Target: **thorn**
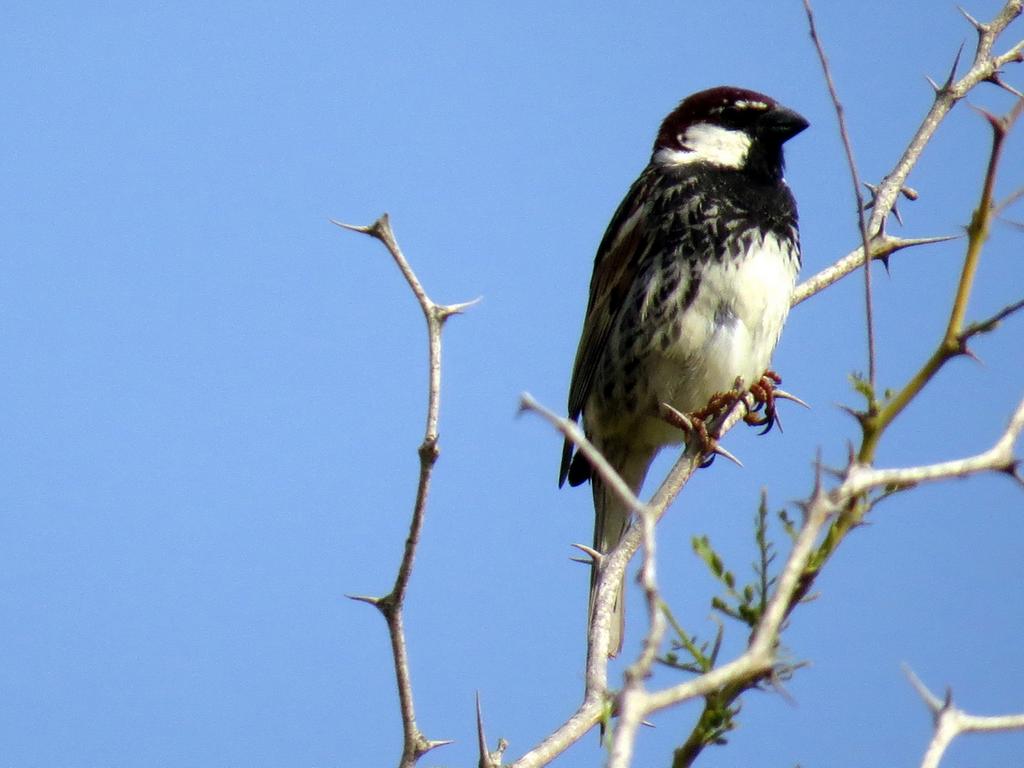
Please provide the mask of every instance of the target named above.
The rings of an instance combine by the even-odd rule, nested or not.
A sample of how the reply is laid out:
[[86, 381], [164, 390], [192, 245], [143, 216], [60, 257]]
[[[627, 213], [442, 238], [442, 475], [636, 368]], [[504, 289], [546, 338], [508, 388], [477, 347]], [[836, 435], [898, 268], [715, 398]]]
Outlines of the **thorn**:
[[943, 91], [950, 89], [955, 81], [956, 77], [956, 71], [959, 65], [964, 46], [964, 43], [962, 42], [955, 57], [954, 61], [946, 81], [943, 87]]
[[983, 108], [968, 104], [969, 107], [986, 119], [990, 126], [997, 135], [1004, 135], [1006, 132], [1006, 127], [1003, 120]]
[[376, 607], [379, 607], [384, 598], [378, 597], [346, 594], [345, 597], [354, 601], [367, 603]]
[[466, 302], [447, 305], [437, 305], [436, 308], [442, 320], [444, 320], [453, 315], [463, 314], [465, 310], [470, 308], [480, 303], [483, 297], [481, 296]]
[[479, 768], [494, 768], [494, 764], [488, 751], [483, 721], [480, 693], [476, 691], [475, 697], [477, 729], [479, 757]]
[[821, 471], [835, 478], [840, 479], [844, 477], [846, 473], [846, 470], [842, 470], [828, 466], [822, 464]]
[[962, 238], [964, 234], [935, 236], [919, 238], [900, 238], [885, 234], [875, 239], [876, 246], [872, 245], [873, 258], [882, 261], [888, 273], [890, 255], [901, 249], [922, 245], [934, 244]]
[[[904, 663], [902, 666], [904, 672], [912, 686], [921, 698], [932, 714], [934, 718], [947, 706], [927, 688], [908, 665]], [[947, 696], [951, 695], [947, 688]]]
[[694, 432], [694, 426], [692, 420], [687, 416], [667, 403], [660, 403], [659, 409], [663, 418], [667, 416], [670, 417], [667, 420], [685, 429], [689, 432]]
[[483, 298], [481, 295], [471, 300], [465, 302], [448, 305], [445, 308], [449, 314], [461, 314], [466, 310], [482, 302]]
[[911, 247], [945, 242], [962, 238], [963, 234], [934, 236], [915, 238], [900, 238], [886, 235], [884, 242], [884, 246], [886, 249], [886, 255], [901, 249]]
[[329, 221], [339, 227], [352, 231], [368, 235], [386, 242], [385, 234], [391, 231], [388, 213], [384, 213], [374, 222], [370, 226], [352, 225], [344, 223], [332, 218]]
[[651, 728], [656, 728], [656, 726], [653, 722], [646, 720], [642, 720], [640, 724], [643, 726]]
[[957, 8], [964, 17], [974, 28], [980, 34], [986, 31], [987, 27], [976, 19], [968, 12], [963, 7], [958, 5]]
[[355, 225], [344, 223], [330, 217], [329, 221], [333, 224], [344, 229], [365, 234], [372, 234], [372, 226], [359, 225]]
[[[812, 500], [816, 499], [821, 496], [823, 492], [822, 481], [822, 459], [820, 445], [817, 450], [814, 465], [815, 469], [814, 476], [814, 483], [812, 489]], [[805, 504], [803, 511], [806, 519], [808, 511]]]
[[871, 199], [864, 203], [863, 210], [868, 210], [873, 208], [877, 195], [879, 186], [865, 181], [861, 183], [868, 189], [871, 194]]
[[[864, 211], [873, 208], [877, 199], [879, 186], [868, 182], [861, 182], [871, 193], [871, 200], [864, 204]], [[894, 201], [890, 212], [896, 219], [901, 226], [903, 226], [903, 221], [897, 205]], [[879, 254], [873, 258], [882, 258]], [[910, 190], [912, 192], [916, 195], [916, 191]], [[910, 189], [903, 187], [901, 192], [905, 189]]]
[[584, 560], [571, 557], [574, 561], [592, 565], [600, 564], [604, 556], [601, 552], [589, 546], [583, 544], [575, 543], [571, 545], [571, 546], [579, 550], [588, 556], [590, 560]]
[[367, 232], [370, 228], [363, 225], [354, 225], [345, 223], [333, 218], [329, 218], [329, 222], [339, 227], [349, 230], [359, 232]]
[[1017, 97], [1017, 98], [1024, 99], [1024, 93], [1002, 80], [1001, 73], [996, 70], [988, 79], [989, 82], [1007, 91]]
[[1020, 460], [1012, 460], [1010, 464], [1004, 470], [1008, 475], [1020, 485], [1024, 488], [1024, 476], [1020, 472]]
[[738, 466], [742, 468], [743, 466], [742, 462], [734, 455], [716, 442], [711, 445], [711, 451], [715, 454], [720, 455], [736, 464]]
[[421, 755], [436, 748], [452, 744], [455, 740], [427, 740], [423, 742], [423, 746], [420, 752]]
[[784, 685], [776, 670], [772, 668], [769, 679], [773, 689], [790, 705], [795, 707], [797, 704], [797, 700], [789, 692]]
[[812, 409], [810, 405], [798, 397], [787, 391], [780, 389], [775, 389], [773, 394], [776, 399], [782, 399], [791, 401], [809, 410]]
[[925, 78], [928, 82], [937, 96], [941, 94], [942, 90], [935, 80], [930, 77], [926, 75]]
[[855, 419], [858, 423], [862, 423], [863, 419], [861, 413], [853, 408], [842, 404], [836, 404], [836, 407], [841, 411], [849, 415]]

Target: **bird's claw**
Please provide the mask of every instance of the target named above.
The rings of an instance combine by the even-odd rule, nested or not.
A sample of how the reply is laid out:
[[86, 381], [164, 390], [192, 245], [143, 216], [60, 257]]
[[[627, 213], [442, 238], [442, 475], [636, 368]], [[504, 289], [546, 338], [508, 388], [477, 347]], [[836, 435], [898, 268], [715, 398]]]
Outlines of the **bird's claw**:
[[694, 438], [704, 457], [701, 468], [710, 466], [716, 455], [722, 455], [742, 467], [740, 460], [718, 444], [717, 440], [711, 436], [707, 425], [716, 418], [730, 411], [749, 392], [753, 399], [753, 403], [746, 399], [748, 409], [743, 419], [748, 425], [765, 427], [760, 434], [765, 434], [778, 424], [781, 431], [781, 424], [776, 405], [776, 399], [792, 399], [805, 405], [801, 400], [777, 388], [783, 379], [773, 370], [766, 370], [759, 380], [750, 386], [749, 390], [742, 390], [739, 378], [735, 388], [727, 392], [715, 394], [704, 408], [691, 413], [684, 413], [663, 402], [660, 407], [660, 414], [663, 420]]
[[743, 466], [739, 459], [723, 447], [710, 435], [707, 424], [710, 418], [719, 414], [729, 395], [715, 395], [706, 408], [694, 413], [685, 414], [665, 403], [661, 404], [661, 416], [667, 422], [685, 432], [696, 439], [696, 443], [704, 457], [700, 465], [701, 469], [711, 465], [717, 455], [721, 455], [740, 466]]
[[696, 439], [702, 453], [709, 457], [700, 466], [709, 466], [714, 457], [716, 442], [709, 434], [706, 423], [706, 408], [699, 412], [686, 414], [666, 403], [662, 403], [660, 407], [660, 414], [663, 420]]
[[782, 379], [778, 374], [768, 369], [758, 381], [751, 385], [749, 391], [754, 399], [754, 405], [743, 418], [746, 423], [753, 426], [765, 426], [760, 434], [765, 434], [771, 430], [774, 425], [778, 424], [781, 431], [782, 425], [777, 413], [775, 392]]

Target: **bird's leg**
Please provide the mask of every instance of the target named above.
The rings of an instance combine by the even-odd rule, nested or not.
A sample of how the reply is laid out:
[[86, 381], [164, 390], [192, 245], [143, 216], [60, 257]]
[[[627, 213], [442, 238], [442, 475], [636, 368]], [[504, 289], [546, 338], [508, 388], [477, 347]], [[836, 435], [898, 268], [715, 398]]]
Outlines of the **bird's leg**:
[[751, 385], [749, 389], [754, 398], [754, 407], [743, 417], [746, 423], [755, 426], [764, 426], [761, 434], [767, 433], [777, 422], [782, 428], [777, 414], [775, 398], [775, 390], [782, 381], [781, 377], [775, 372], [771, 370], [766, 370], [759, 380]]

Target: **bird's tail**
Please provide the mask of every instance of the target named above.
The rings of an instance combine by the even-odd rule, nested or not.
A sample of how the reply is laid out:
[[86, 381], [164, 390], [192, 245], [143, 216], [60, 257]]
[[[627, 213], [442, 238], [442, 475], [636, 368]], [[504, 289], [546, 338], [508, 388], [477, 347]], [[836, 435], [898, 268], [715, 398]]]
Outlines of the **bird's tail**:
[[[612, 490], [608, 489], [595, 471], [591, 477], [595, 516], [593, 548], [603, 554], [610, 552], [622, 540], [630, 521], [631, 513], [627, 506]], [[609, 656], [614, 657], [621, 651], [624, 633], [625, 611], [625, 572], [619, 585], [610, 627]], [[635, 494], [639, 493], [649, 465], [653, 458], [652, 454], [638, 456], [630, 455], [627, 460], [618, 464], [619, 473]], [[596, 592], [598, 569], [596, 563], [592, 570], [588, 616], [592, 616]]]

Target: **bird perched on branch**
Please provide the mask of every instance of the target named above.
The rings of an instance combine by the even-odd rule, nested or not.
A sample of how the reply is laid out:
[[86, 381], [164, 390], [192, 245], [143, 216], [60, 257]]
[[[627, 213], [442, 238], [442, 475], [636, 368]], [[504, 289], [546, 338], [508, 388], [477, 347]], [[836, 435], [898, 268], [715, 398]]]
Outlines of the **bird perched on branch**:
[[[583, 418], [584, 432], [635, 493], [639, 491], [652, 460], [663, 446], [684, 441], [684, 433], [661, 417], [663, 403], [684, 414], [701, 412], [715, 395], [761, 382], [787, 316], [800, 260], [796, 204], [783, 176], [783, 144], [809, 126], [804, 118], [761, 93], [734, 87], [716, 87], [687, 97], [662, 121], [649, 162], [616, 211], [596, 253], [587, 308], [570, 386], [568, 408], [571, 419]], [[619, 543], [629, 523], [629, 510], [600, 480], [585, 457], [566, 439], [558, 484], [591, 482], [595, 509], [594, 550], [606, 554]], [[610, 656], [621, 650], [624, 616], [621, 583], [611, 626]], [[591, 584], [591, 607], [600, 564], [594, 563]]]

